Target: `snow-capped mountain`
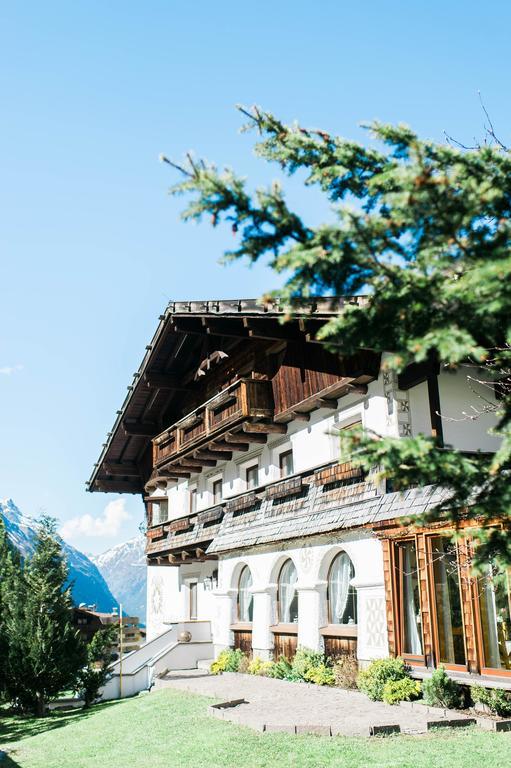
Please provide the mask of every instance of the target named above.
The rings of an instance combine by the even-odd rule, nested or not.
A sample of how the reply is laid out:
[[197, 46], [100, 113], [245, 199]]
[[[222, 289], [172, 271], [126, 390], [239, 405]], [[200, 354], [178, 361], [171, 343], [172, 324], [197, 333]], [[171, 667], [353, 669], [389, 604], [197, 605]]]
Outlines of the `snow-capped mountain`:
[[124, 612], [132, 616], [138, 616], [142, 624], [146, 622], [146, 572], [145, 541], [144, 537], [140, 535], [110, 549], [98, 556], [90, 558], [98, 568], [111, 590], [122, 604]]
[[[85, 603], [89, 605], [94, 603], [100, 611], [110, 612], [117, 602], [105, 580], [94, 563], [84, 554], [62, 540], [62, 547], [68, 561], [70, 582], [73, 582], [72, 593], [75, 604]], [[0, 514], [5, 524], [8, 537], [13, 546], [25, 557], [33, 552], [35, 545], [37, 522], [33, 519], [23, 515], [11, 498], [0, 502]]]

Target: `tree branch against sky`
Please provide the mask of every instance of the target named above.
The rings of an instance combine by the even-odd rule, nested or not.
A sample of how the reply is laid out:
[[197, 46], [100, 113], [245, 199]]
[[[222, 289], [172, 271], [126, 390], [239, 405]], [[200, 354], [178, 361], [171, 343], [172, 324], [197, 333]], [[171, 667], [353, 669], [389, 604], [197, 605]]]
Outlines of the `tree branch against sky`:
[[[226, 259], [248, 258], [252, 262], [269, 257], [273, 269], [287, 277], [280, 295], [292, 303], [311, 296], [369, 294], [369, 303], [351, 304], [322, 328], [319, 335], [328, 345], [347, 354], [361, 348], [392, 352], [385, 365], [400, 371], [409, 363], [433, 360], [449, 370], [468, 363], [485, 366], [490, 381], [500, 379], [511, 364], [511, 158], [503, 146], [486, 144], [470, 149], [420, 139], [409, 127], [373, 123], [367, 128], [372, 141], [366, 146], [319, 130], [287, 125], [271, 114], [256, 108], [240, 110], [249, 121], [243, 129], [257, 131], [256, 154], [266, 161], [277, 162], [285, 173], [305, 172], [305, 185], [318, 187], [335, 211], [335, 222], [312, 227], [288, 207], [279, 183], [251, 193], [244, 178], [188, 155], [183, 164], [175, 165], [183, 177], [171, 190], [190, 199], [182, 214], [186, 220], [200, 220], [208, 214], [214, 226], [226, 221], [238, 237], [237, 248], [226, 253]], [[494, 456], [464, 454], [424, 436], [396, 439], [354, 435], [351, 446], [357, 460], [369, 467], [379, 465], [396, 489], [434, 481], [453, 491], [450, 500], [434, 510], [427, 519], [457, 522], [463, 517], [478, 525], [501, 519], [505, 528], [492, 527], [480, 533], [479, 560], [493, 557], [511, 564], [511, 537], [506, 529], [511, 509], [511, 491], [508, 478], [511, 467], [511, 395], [507, 386], [502, 387], [497, 431], [502, 444]]]

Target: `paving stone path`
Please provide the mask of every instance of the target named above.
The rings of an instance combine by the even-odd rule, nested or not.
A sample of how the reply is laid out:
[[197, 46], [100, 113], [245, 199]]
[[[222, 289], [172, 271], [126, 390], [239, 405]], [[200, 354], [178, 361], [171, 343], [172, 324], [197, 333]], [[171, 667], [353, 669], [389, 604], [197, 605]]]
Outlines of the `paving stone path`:
[[[401, 732], [412, 733], [426, 732], [430, 721], [446, 726], [454, 714], [438, 710], [432, 711], [421, 705], [389, 706], [380, 702], [373, 702], [360, 692], [278, 680], [254, 676], [229, 673], [213, 676], [202, 670], [171, 671], [163, 678], [156, 681], [156, 688], [168, 687], [210, 697], [222, 702], [242, 699], [246, 702], [231, 708], [213, 710], [211, 713], [224, 719], [262, 731], [314, 732], [325, 735], [368, 736], [372, 727], [389, 726], [399, 726]], [[470, 719], [468, 715], [455, 713], [455, 718], [463, 724]]]

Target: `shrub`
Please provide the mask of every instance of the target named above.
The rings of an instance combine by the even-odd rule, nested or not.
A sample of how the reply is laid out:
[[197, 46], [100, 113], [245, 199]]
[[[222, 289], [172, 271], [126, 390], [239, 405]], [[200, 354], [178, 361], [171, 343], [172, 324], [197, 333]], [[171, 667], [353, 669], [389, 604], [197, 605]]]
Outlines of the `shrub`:
[[388, 658], [375, 660], [364, 670], [360, 672], [357, 678], [357, 686], [362, 691], [373, 701], [382, 701], [384, 687], [387, 682], [401, 680], [409, 676], [403, 659], [399, 658]]
[[244, 658], [246, 658], [242, 651], [238, 649], [226, 649], [220, 653], [215, 661], [211, 665], [210, 670], [212, 674], [218, 674], [224, 672], [238, 672], [240, 664]]
[[356, 657], [352, 654], [345, 654], [336, 660], [333, 665], [333, 671], [336, 686], [348, 689], [357, 689], [358, 663]]
[[248, 668], [248, 674], [270, 677], [274, 676], [272, 675], [275, 664], [271, 661], [265, 661], [259, 658], [260, 657], [256, 657], [250, 661]]
[[245, 655], [240, 659], [237, 672], [240, 673], [244, 674], [248, 673], [250, 662], [250, 660], [248, 656]]
[[511, 698], [510, 694], [503, 690], [499, 689], [487, 689], [477, 685], [471, 688], [471, 696], [474, 703], [480, 703], [486, 705], [492, 713], [502, 717], [507, 717], [511, 716]]
[[300, 647], [297, 650], [292, 663], [292, 673], [298, 678], [304, 680], [308, 680], [307, 676], [312, 669], [322, 667], [325, 663], [324, 653], [318, 651], [314, 651], [308, 648]]
[[305, 680], [319, 685], [324, 685], [333, 686], [335, 683], [335, 678], [333, 670], [331, 666], [324, 662], [316, 666], [311, 666], [305, 674]]
[[458, 708], [463, 706], [464, 702], [464, 696], [461, 686], [449, 677], [445, 671], [444, 667], [440, 667], [432, 673], [431, 678], [424, 680], [422, 688], [424, 701], [426, 705], [449, 708]]
[[278, 661], [274, 663], [272, 672], [271, 677], [278, 679], [284, 679], [288, 680], [293, 679], [293, 670], [292, 665], [285, 657], [281, 655]]
[[421, 690], [421, 683], [408, 677], [406, 677], [399, 680], [390, 680], [385, 683], [383, 690], [383, 701], [391, 706], [401, 701], [410, 701], [419, 697]]

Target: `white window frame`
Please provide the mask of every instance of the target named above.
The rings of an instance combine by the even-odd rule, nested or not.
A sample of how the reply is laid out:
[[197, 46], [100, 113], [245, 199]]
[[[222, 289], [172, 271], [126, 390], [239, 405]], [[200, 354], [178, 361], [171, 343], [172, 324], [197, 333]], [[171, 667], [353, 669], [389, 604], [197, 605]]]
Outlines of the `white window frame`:
[[[223, 490], [224, 480], [223, 473], [219, 473], [219, 474], [208, 477], [208, 491], [210, 496], [211, 506], [216, 505], [214, 504], [221, 503], [224, 499], [224, 488]], [[222, 481], [222, 497], [219, 502], [216, 501], [214, 495], [214, 486], [218, 481]]]

